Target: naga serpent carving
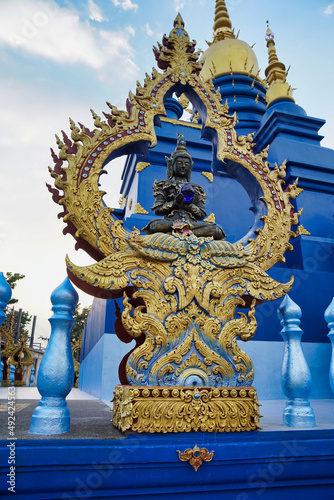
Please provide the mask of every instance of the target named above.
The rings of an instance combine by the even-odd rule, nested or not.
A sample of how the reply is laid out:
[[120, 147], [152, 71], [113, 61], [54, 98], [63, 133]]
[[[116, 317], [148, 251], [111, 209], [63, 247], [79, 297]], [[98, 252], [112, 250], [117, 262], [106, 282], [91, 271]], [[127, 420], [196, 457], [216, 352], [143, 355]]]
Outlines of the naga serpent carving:
[[[183, 19], [178, 14], [171, 32], [154, 50], [160, 72], [154, 69], [151, 76], [147, 75], [143, 87], [138, 82], [135, 95], [130, 92], [125, 112], [111, 105], [104, 121], [93, 112], [95, 129], [91, 131], [70, 121], [71, 140], [64, 133], [64, 140], [57, 139], [59, 154], [52, 153], [56, 165], [50, 171], [55, 187], [48, 186], [55, 202], [63, 207], [62, 215], [68, 231], [76, 238], [77, 247], [85, 249], [97, 262], [87, 266], [76, 266], [67, 258], [68, 275], [78, 286], [92, 294], [108, 298], [123, 296], [123, 307], [120, 318], [124, 335], [137, 340], [136, 348], [128, 356], [114, 400], [114, 424], [123, 430], [131, 429], [140, 432], [175, 432], [185, 430], [248, 430], [259, 428], [259, 415], [255, 389], [251, 387], [254, 375], [252, 361], [238, 345], [238, 340], [247, 341], [256, 333], [255, 307], [259, 303], [280, 298], [290, 290], [293, 280], [281, 285], [266, 273], [276, 262], [284, 262], [284, 251], [293, 249], [289, 239], [298, 235], [303, 228], [292, 231], [291, 227], [297, 225], [301, 211], [295, 213], [290, 201], [301, 192], [296, 183], [285, 187], [285, 164], [271, 168], [266, 160], [268, 149], [255, 154], [251, 135], [240, 137], [235, 132], [236, 115], [228, 115], [228, 108], [211, 82], [205, 84], [200, 76], [199, 54], [184, 28]], [[222, 229], [212, 223], [207, 234], [208, 223], [185, 224], [186, 232], [169, 221], [148, 227], [146, 235], [136, 229], [129, 232], [102, 201], [104, 192], [99, 189], [98, 180], [109, 160], [131, 151], [142, 154], [157, 143], [154, 127], [155, 117], [166, 114], [163, 101], [174, 92], [185, 95], [200, 113], [203, 125], [203, 135], [213, 142], [214, 162], [238, 180], [247, 191], [255, 208], [254, 223], [249, 233], [239, 242], [231, 243], [225, 240]]]

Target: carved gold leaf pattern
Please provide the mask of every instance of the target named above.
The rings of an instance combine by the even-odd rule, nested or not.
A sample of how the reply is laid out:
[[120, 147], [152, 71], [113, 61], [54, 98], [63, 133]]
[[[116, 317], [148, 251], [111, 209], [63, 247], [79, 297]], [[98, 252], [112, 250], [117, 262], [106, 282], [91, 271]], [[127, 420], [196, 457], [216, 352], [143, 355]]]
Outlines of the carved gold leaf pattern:
[[228, 432], [256, 430], [260, 428], [259, 423], [260, 415], [256, 392], [254, 388], [230, 388], [226, 389], [170, 387], [150, 387], [146, 388], [129, 386], [116, 386], [114, 393], [114, 409], [113, 424], [122, 431], [128, 431], [152, 433], [181, 432], [199, 431], [206, 432]]
[[[183, 94], [191, 100], [195, 97], [201, 100], [204, 105], [202, 120], [205, 126], [216, 130], [218, 138], [218, 160], [222, 161], [229, 160], [237, 163], [247, 170], [256, 180], [263, 192], [263, 200], [267, 207], [267, 214], [263, 219], [263, 227], [258, 228], [256, 240], [257, 244], [251, 246], [249, 255], [262, 269], [266, 270], [276, 263], [284, 261], [283, 253], [292, 248], [289, 242], [291, 223], [296, 224], [300, 213], [294, 213], [289, 200], [295, 198], [302, 191], [297, 186], [297, 181], [283, 191], [286, 165], [276, 166], [271, 171], [267, 159], [268, 147], [256, 154], [253, 151], [253, 134], [238, 136], [234, 129], [236, 116], [229, 116], [227, 103], [222, 104], [220, 93], [214, 89], [212, 82], [205, 83], [197, 76], [201, 66], [197, 61], [199, 54], [194, 52], [194, 43], [190, 41], [181, 17], [177, 16], [171, 33], [155, 50], [159, 66], [163, 68], [163, 74], [154, 69], [151, 77], [147, 75], [143, 87], [138, 82], [136, 95], [130, 92], [128, 111], [119, 111], [115, 106], [108, 104], [111, 110], [111, 114], [106, 114], [107, 122], [103, 121], [96, 113], [92, 112], [96, 129], [91, 133], [78, 127], [70, 120], [72, 144], [68, 138], [64, 143], [57, 137], [57, 143], [60, 150], [55, 169], [50, 171], [57, 189], [64, 192], [64, 196], [59, 197], [58, 203], [64, 207], [63, 220], [73, 225], [76, 229], [75, 238], [82, 239], [105, 256], [116, 251], [113, 234], [110, 229], [115, 221], [110, 210], [105, 208], [102, 201], [103, 192], [98, 189], [98, 180], [106, 160], [114, 151], [127, 144], [147, 140], [151, 147], [155, 145], [154, 116], [165, 115], [163, 100], [164, 94], [177, 82], [184, 86]], [[120, 238], [127, 239], [127, 233]], [[192, 95], [188, 95], [191, 87]]]
[[215, 215], [214, 213], [210, 213], [209, 216], [207, 216], [204, 220], [204, 221], [209, 222], [215, 223], [216, 222], [215, 219]]
[[202, 172], [202, 175], [207, 178], [210, 183], [214, 182], [213, 181], [213, 173], [211, 172]]
[[140, 203], [136, 203], [134, 210], [134, 214], [148, 214], [149, 212], [145, 209], [142, 207]]
[[[88, 266], [76, 266], [67, 258], [68, 269], [78, 282], [99, 290], [123, 290], [131, 287], [132, 297], [142, 305], [133, 306], [125, 292], [123, 298], [124, 309], [121, 316], [124, 328], [134, 338], [144, 337], [144, 342], [129, 355], [126, 371], [129, 382], [140, 389], [119, 388], [114, 403], [114, 422], [120, 428], [143, 432], [249, 430], [258, 428], [258, 407], [248, 387], [243, 397], [240, 389], [228, 390], [228, 398], [216, 387], [200, 395], [200, 402], [188, 390], [156, 388], [160, 397], [154, 396], [150, 388], [143, 389], [148, 383], [162, 386], [164, 381], [183, 376], [192, 358], [192, 369], [204, 374], [218, 386], [231, 384], [249, 386], [252, 382], [254, 371], [251, 360], [239, 347], [238, 340], [248, 341], [256, 331], [255, 301], [274, 300], [286, 294], [292, 286], [293, 278], [286, 284], [279, 284], [266, 273], [276, 262], [284, 262], [284, 252], [292, 249], [290, 238], [307, 232], [301, 225], [295, 234], [290, 228], [297, 225], [302, 210], [295, 212], [290, 200], [302, 193], [296, 182], [286, 187], [286, 162], [271, 169], [268, 160], [268, 147], [258, 153], [254, 152], [253, 134], [238, 136], [235, 130], [236, 115], [229, 115], [228, 102], [222, 103], [220, 94], [211, 81], [204, 83], [200, 76], [199, 54], [184, 28], [182, 17], [178, 14], [171, 32], [154, 50], [160, 72], [153, 68], [151, 75], [146, 75], [143, 84], [137, 82], [135, 93], [130, 92], [125, 112], [108, 103], [106, 122], [92, 111], [95, 129], [91, 131], [70, 121], [71, 139], [64, 135], [64, 141], [57, 137], [58, 155], [52, 154], [56, 165], [50, 172], [56, 189], [48, 187], [57, 203], [63, 208], [62, 216], [69, 232], [76, 238], [78, 246], [86, 244], [98, 262]], [[99, 178], [109, 159], [130, 144], [134, 152], [143, 145], [154, 147], [157, 142], [154, 123], [156, 116], [166, 116], [164, 97], [175, 90], [185, 95], [201, 113], [202, 127], [214, 130], [217, 138], [217, 164], [233, 170], [236, 166], [242, 170], [247, 185], [256, 185], [257, 196], [264, 205], [264, 216], [255, 220], [252, 236], [237, 244], [189, 235], [164, 234], [144, 235], [137, 230], [128, 231], [103, 202], [104, 192], [99, 189]], [[248, 304], [248, 314], [236, 313], [236, 308]]]
[[150, 166], [150, 163], [144, 162], [138, 162], [135, 169], [138, 173], [143, 171], [146, 168]]

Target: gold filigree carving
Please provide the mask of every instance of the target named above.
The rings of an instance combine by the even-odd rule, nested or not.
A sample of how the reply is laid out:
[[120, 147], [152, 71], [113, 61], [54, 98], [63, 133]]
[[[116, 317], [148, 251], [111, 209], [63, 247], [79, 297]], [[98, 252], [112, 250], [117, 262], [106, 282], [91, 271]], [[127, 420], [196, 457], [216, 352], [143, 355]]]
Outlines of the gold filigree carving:
[[179, 457], [180, 461], [188, 461], [191, 466], [197, 471], [203, 462], [203, 461], [208, 462], [212, 460], [214, 455], [214, 451], [210, 452], [205, 448], [199, 448], [196, 443], [193, 449], [188, 448], [183, 452], [177, 450]]
[[[201, 125], [196, 122], [194, 122], [182, 121], [182, 126], [192, 128], [199, 129], [199, 131], [202, 127], [202, 125]], [[174, 125], [180, 125], [180, 120], [175, 119], [171, 118], [161, 117], [161, 121], [163, 122], [170, 123]]]
[[189, 99], [183, 94], [178, 98], [178, 100], [181, 104], [184, 110], [185, 109], [188, 107], [189, 103]]
[[216, 222], [215, 219], [215, 215], [214, 213], [210, 213], [209, 216], [208, 216], [203, 220], [207, 222], [211, 222], [215, 223]]
[[260, 417], [259, 406], [255, 389], [251, 387], [243, 388], [232, 387], [228, 388], [156, 387], [147, 387], [123, 386], [117, 385], [114, 390], [114, 403], [113, 424], [123, 432], [128, 431], [154, 433], [202, 431], [203, 432], [224, 432], [247, 431], [260, 429], [259, 422]]
[[78, 383], [80, 368], [80, 355], [82, 339], [82, 333], [81, 333], [76, 340], [71, 342], [72, 352], [73, 361], [74, 365], [74, 370], [75, 376], [74, 387], [78, 387]]
[[28, 366], [32, 364], [33, 360], [31, 352], [29, 348], [27, 347], [26, 342], [26, 336], [27, 335], [23, 334], [20, 339], [19, 342], [15, 348], [12, 352], [11, 356], [12, 358], [12, 363], [15, 367], [19, 367]]
[[14, 309], [13, 308], [10, 317], [8, 327], [5, 321], [3, 323], [0, 329], [0, 340], [1, 342], [2, 336], [5, 338], [5, 347], [1, 349], [1, 356], [4, 357], [8, 358], [12, 357], [14, 351], [16, 347], [13, 338], [14, 313]]
[[[173, 30], [155, 50], [159, 68], [163, 69], [162, 74], [153, 68], [151, 76], [147, 75], [143, 86], [138, 83], [136, 94], [130, 93], [127, 111], [120, 111], [114, 106], [108, 103], [111, 113], [105, 115], [108, 121], [103, 121], [96, 113], [92, 112], [95, 128], [92, 132], [85, 128], [81, 129], [70, 119], [71, 136], [72, 142], [64, 133], [64, 142], [57, 138], [57, 144], [60, 150], [58, 158], [54, 153], [55, 168], [49, 170], [54, 180], [56, 189], [49, 188], [57, 202], [64, 207], [63, 217], [65, 222], [69, 224], [69, 230], [75, 237], [79, 246], [83, 240], [101, 257], [117, 251], [113, 234], [110, 228], [117, 222], [112, 218], [111, 209], [105, 207], [102, 200], [103, 192], [99, 190], [98, 180], [108, 157], [118, 149], [131, 143], [135, 144], [146, 141], [152, 148], [156, 143], [156, 137], [154, 129], [154, 117], [158, 115], [166, 116], [163, 101], [165, 95], [178, 81], [183, 87], [185, 96], [193, 102], [194, 96], [202, 101], [201, 114], [203, 125], [216, 131], [218, 140], [217, 157], [224, 165], [228, 161], [238, 163], [254, 177], [263, 191], [263, 201], [267, 209], [267, 214], [262, 220], [260, 227], [254, 228], [254, 239], [256, 243], [252, 247], [253, 257], [262, 269], [267, 270], [277, 262], [284, 262], [283, 252], [292, 248], [289, 242], [291, 223], [296, 224], [299, 214], [293, 212], [293, 208], [289, 201], [299, 194], [300, 190], [295, 183], [283, 192], [282, 184], [285, 177], [285, 164], [271, 171], [266, 160], [268, 152], [266, 148], [257, 154], [253, 152], [253, 134], [239, 138], [234, 129], [237, 115], [229, 116], [227, 102], [222, 104], [219, 89], [216, 91], [211, 81], [204, 83], [198, 75], [201, 66], [198, 60], [199, 54], [194, 51], [194, 46], [185, 30], [182, 18], [178, 16], [175, 20]], [[118, 245], [126, 246], [126, 231], [122, 241], [118, 241]], [[190, 123], [186, 126], [200, 127]]]
[[[231, 384], [242, 383], [248, 385], [252, 383], [254, 372], [251, 360], [238, 346], [237, 338], [246, 341], [252, 338], [256, 330], [255, 309], [253, 304], [247, 315], [239, 313], [239, 317], [235, 318], [235, 309], [245, 304], [242, 297], [246, 295], [259, 300], [273, 300], [282, 296], [291, 288], [292, 280], [284, 285], [277, 282], [254, 264], [247, 264], [247, 254], [243, 249], [206, 238], [182, 238], [170, 235], [155, 235], [156, 239], [149, 237], [150, 245], [145, 247], [146, 238], [135, 232], [129, 240], [130, 245], [142, 253], [142, 259], [134, 250], [114, 254], [91, 266], [77, 267], [68, 262], [68, 266], [73, 274], [87, 283], [101, 288], [118, 290], [132, 283], [137, 289], [133, 298], [142, 300], [146, 308], [139, 306], [134, 309], [125, 294], [123, 303], [122, 324], [133, 338], [145, 334], [145, 342], [134, 350], [128, 358], [126, 370], [128, 381], [136, 386], [146, 379], [152, 384], [166, 385], [168, 380], [179, 385], [185, 383], [188, 375], [178, 368], [192, 355], [191, 347], [202, 364], [201, 372], [196, 368], [197, 375], [204, 385], [219, 384], [223, 382]], [[172, 273], [169, 262], [179, 258], [184, 255], [183, 267], [176, 266]], [[155, 260], [146, 260], [153, 255]], [[203, 366], [210, 367], [210, 372]]]
[[211, 172], [202, 172], [202, 175], [207, 178], [210, 183], [214, 182], [213, 181], [213, 173]]
[[311, 233], [305, 229], [302, 225], [299, 225], [297, 228], [296, 232], [294, 234], [291, 230], [291, 235], [294, 239], [295, 238], [301, 235], [310, 235]]
[[[131, 429], [140, 432], [171, 432], [195, 430], [249, 430], [258, 428], [259, 415], [255, 401], [232, 387], [241, 385], [249, 396], [254, 373], [251, 360], [238, 345], [239, 340], [248, 341], [256, 332], [255, 301], [274, 300], [286, 294], [292, 286], [293, 278], [286, 284], [277, 283], [266, 273], [276, 262], [284, 262], [284, 252], [293, 248], [289, 240], [294, 234], [290, 226], [297, 226], [301, 211], [295, 212], [291, 202], [301, 191], [296, 182], [289, 186], [285, 186], [286, 162], [271, 169], [268, 160], [268, 147], [258, 153], [254, 152], [253, 134], [238, 136], [235, 130], [236, 114], [230, 116], [227, 101], [223, 104], [220, 93], [211, 81], [204, 83], [199, 75], [201, 67], [195, 47], [185, 30], [182, 18], [178, 14], [171, 32], [154, 50], [160, 72], [154, 68], [141, 85], [138, 81], [135, 93], [130, 92], [126, 111], [121, 111], [109, 103], [105, 121], [92, 111], [95, 129], [91, 131], [70, 121], [71, 140], [64, 133], [64, 140], [57, 138], [58, 156], [54, 154], [55, 168], [50, 170], [56, 189], [49, 187], [55, 200], [63, 209], [62, 217], [80, 246], [87, 247], [98, 263], [87, 266], [76, 266], [66, 259], [70, 276], [84, 288], [91, 287], [92, 294], [124, 290], [121, 323], [130, 336], [143, 340], [128, 356], [125, 375], [130, 385], [116, 390], [114, 405], [114, 420], [121, 430]], [[128, 231], [120, 220], [115, 220], [111, 209], [104, 205], [98, 182], [109, 158], [131, 146], [134, 152], [156, 145], [155, 117], [166, 116], [164, 98], [175, 90], [185, 95], [201, 113], [202, 127], [211, 129], [216, 136], [216, 163], [222, 170], [238, 166], [246, 180], [244, 187], [254, 186], [261, 200], [263, 216], [255, 221], [251, 236], [237, 243], [197, 237], [193, 234], [141, 234], [139, 230]], [[197, 402], [193, 394], [177, 387], [172, 394], [170, 386], [190, 383], [188, 377], [194, 377], [195, 381], [209, 381], [210, 386]], [[221, 385], [228, 385], [226, 399], [221, 390]], [[248, 309], [247, 314], [235, 312], [241, 307]], [[200, 128], [200, 125], [182, 122], [186, 126]], [[172, 123], [171, 119], [161, 118]]]
[[150, 163], [144, 162], [138, 162], [135, 169], [138, 173], [143, 171], [146, 168], [150, 166]]
[[16, 345], [15, 344], [13, 339], [14, 309], [13, 307], [10, 317], [8, 326], [5, 321], [0, 328], [0, 342], [2, 335], [5, 339], [5, 347], [2, 348], [1, 355], [4, 360], [4, 376], [1, 385], [7, 387], [11, 385], [10, 376], [10, 369], [11, 365], [16, 366], [14, 386], [23, 386], [23, 379], [24, 367], [34, 364], [32, 354], [26, 343], [27, 338], [24, 332]]
[[136, 203], [135, 207], [134, 208], [134, 214], [148, 214], [149, 212], [145, 209], [142, 207], [140, 203]]

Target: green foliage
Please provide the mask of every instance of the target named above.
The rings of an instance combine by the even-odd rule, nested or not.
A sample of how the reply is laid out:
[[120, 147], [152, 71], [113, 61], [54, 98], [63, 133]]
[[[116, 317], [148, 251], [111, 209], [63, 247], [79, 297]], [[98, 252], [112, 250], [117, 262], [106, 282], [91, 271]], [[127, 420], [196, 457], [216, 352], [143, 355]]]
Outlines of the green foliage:
[[83, 330], [89, 313], [91, 308], [90, 306], [82, 309], [80, 309], [81, 305], [80, 306], [80, 302], [76, 307], [73, 317], [75, 321], [75, 323], [72, 328], [71, 333], [71, 340], [72, 342], [78, 339]]
[[[72, 342], [76, 341], [82, 332], [84, 328], [87, 318], [91, 308], [91, 306], [80, 309], [80, 302], [76, 307], [73, 317], [75, 321], [75, 323], [72, 328], [71, 333], [71, 342]], [[39, 336], [39, 340], [40, 339], [46, 342], [50, 342], [48, 337]], [[76, 358], [78, 355], [77, 353]]]
[[[23, 311], [22, 314], [21, 318], [20, 331], [20, 336], [22, 336], [23, 332], [27, 337], [28, 335], [28, 331], [27, 326], [30, 324], [32, 317], [28, 312]], [[19, 313], [20, 312], [16, 311], [14, 313], [14, 331], [17, 331], [17, 325]]]
[[[25, 275], [19, 273], [5, 272], [5, 279], [13, 291], [16, 286], [18, 281], [24, 279]], [[23, 333], [28, 337], [28, 330], [27, 326], [30, 324], [32, 317], [28, 312], [23, 311], [22, 313], [20, 325], [20, 337]], [[18, 328], [19, 311], [15, 310], [14, 313], [13, 335], [14, 339]], [[5, 312], [8, 322], [11, 315], [12, 309], [8, 307]], [[8, 302], [8, 306], [17, 303], [18, 299], [13, 298]]]
[[[12, 290], [14, 290], [16, 286], [18, 281], [26, 277], [25, 276], [19, 273], [16, 273], [6, 272], [5, 278]], [[8, 303], [8, 305], [13, 304], [18, 302], [18, 299], [12, 298]]]

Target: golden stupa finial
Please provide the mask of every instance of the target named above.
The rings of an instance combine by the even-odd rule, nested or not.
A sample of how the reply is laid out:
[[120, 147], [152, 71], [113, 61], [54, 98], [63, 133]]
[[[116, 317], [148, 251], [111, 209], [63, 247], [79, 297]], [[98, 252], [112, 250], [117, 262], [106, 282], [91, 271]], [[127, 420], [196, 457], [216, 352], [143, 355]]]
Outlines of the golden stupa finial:
[[213, 39], [213, 43], [226, 39], [235, 38], [234, 31], [232, 28], [232, 24], [230, 20], [225, 1], [223, 0], [216, 0], [215, 14], [214, 21], [213, 29], [214, 33]]
[[266, 39], [268, 51], [268, 65], [265, 71], [266, 79], [268, 86], [266, 97], [268, 107], [273, 102], [279, 99], [288, 99], [294, 102], [292, 95], [292, 91], [291, 87], [286, 80], [287, 72], [284, 64], [280, 62], [277, 56], [274, 39], [274, 34], [269, 26], [269, 21], [267, 21], [267, 27], [265, 39]]

